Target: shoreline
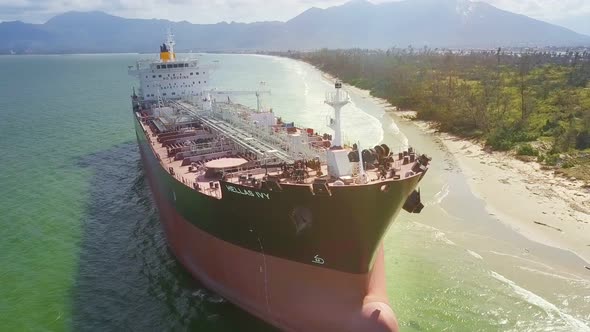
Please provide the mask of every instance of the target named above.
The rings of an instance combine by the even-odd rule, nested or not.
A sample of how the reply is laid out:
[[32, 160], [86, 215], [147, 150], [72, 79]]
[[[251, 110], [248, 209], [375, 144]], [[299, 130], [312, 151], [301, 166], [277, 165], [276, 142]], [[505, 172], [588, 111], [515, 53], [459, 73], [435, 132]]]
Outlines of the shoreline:
[[[415, 120], [415, 111], [399, 110], [384, 99], [372, 96], [370, 91], [344, 83], [346, 89], [371, 100], [385, 110], [386, 114], [398, 121], [405, 121], [411, 123], [440, 141], [455, 158], [473, 194], [485, 202], [486, 211], [500, 222], [532, 241], [571, 252], [586, 262], [586, 266], [590, 266], [590, 188], [585, 188], [583, 181], [570, 179], [557, 175], [551, 170], [545, 170], [535, 161], [525, 162], [506, 152], [488, 152], [481, 143], [437, 131], [432, 123]], [[336, 80], [332, 75], [322, 72], [326, 79]]]

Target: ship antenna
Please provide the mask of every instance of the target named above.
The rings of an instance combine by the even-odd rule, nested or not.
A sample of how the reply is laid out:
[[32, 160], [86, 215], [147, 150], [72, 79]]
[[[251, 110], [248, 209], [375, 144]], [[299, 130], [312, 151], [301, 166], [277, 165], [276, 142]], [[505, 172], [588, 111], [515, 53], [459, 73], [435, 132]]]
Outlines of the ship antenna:
[[167, 30], [167, 35], [166, 44], [168, 47], [168, 51], [172, 54], [174, 54], [174, 47], [175, 45], [174, 36], [170, 27]]
[[174, 61], [176, 58], [174, 51], [175, 42], [174, 40], [174, 36], [172, 33], [170, 28], [168, 28], [167, 33], [166, 41], [165, 42], [160, 48], [160, 60], [163, 62]]
[[258, 89], [255, 93], [257, 101], [257, 112], [260, 112], [262, 107], [261, 98], [261, 94], [262, 94], [264, 90], [263, 90], [267, 82], [261, 81], [259, 85], [259, 91]]
[[334, 120], [333, 118], [329, 125], [334, 131], [334, 138], [332, 142], [332, 147], [342, 147], [342, 140], [341, 117], [341, 108], [350, 102], [350, 98], [347, 92], [342, 90], [342, 85], [341, 81], [335, 81], [335, 91], [327, 93], [325, 103], [329, 105], [334, 109], [335, 115]]

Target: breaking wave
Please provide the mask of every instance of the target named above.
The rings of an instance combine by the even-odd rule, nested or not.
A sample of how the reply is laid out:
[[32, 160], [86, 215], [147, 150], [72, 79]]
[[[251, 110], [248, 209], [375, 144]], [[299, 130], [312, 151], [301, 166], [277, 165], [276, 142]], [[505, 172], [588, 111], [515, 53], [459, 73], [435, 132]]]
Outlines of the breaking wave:
[[546, 312], [548, 316], [553, 317], [556, 315], [570, 327], [572, 328], [571, 331], [590, 332], [590, 327], [583, 322], [568, 314], [559, 309], [558, 307], [536, 294], [521, 287], [511, 280], [491, 270], [491, 276], [497, 280], [507, 285], [518, 295], [527, 302], [540, 308]]

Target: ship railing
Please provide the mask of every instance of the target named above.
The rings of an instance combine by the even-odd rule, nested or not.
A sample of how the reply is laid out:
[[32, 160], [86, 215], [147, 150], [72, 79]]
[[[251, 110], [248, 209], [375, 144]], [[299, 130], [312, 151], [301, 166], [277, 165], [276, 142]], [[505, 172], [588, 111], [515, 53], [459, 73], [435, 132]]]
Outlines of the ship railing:
[[221, 187], [219, 181], [213, 181], [213, 187], [207, 187], [203, 188], [199, 187], [199, 183], [197, 180], [193, 180], [189, 179], [184, 176], [175, 173], [173, 176], [176, 180], [193, 189], [204, 193], [210, 196], [220, 199], [222, 198], [222, 194]]
[[349, 99], [349, 95], [346, 91], [339, 89], [341, 90], [326, 92], [325, 97], [325, 102], [329, 104], [339, 103], [340, 104], [344, 104], [348, 103]]
[[231, 146], [227, 145], [226, 146], [216, 147], [210, 147], [200, 150], [189, 151], [185, 151], [177, 153], [174, 157], [177, 160], [183, 160], [189, 158], [204, 156], [212, 154], [215, 154], [225, 152], [231, 152]]
[[293, 144], [289, 139], [289, 134], [283, 130], [275, 132], [271, 127], [256, 125], [243, 119], [234, 112], [226, 108], [227, 111], [220, 112], [224, 115], [220, 116], [218, 112], [213, 113], [215, 117], [221, 118], [235, 126], [242, 128], [254, 136], [263, 140], [277, 145], [294, 159], [308, 159], [319, 158], [322, 162], [326, 162], [326, 155], [325, 151], [313, 147], [311, 142], [307, 142], [296, 147], [291, 145]]
[[260, 175], [280, 175], [282, 171], [280, 167], [270, 166], [267, 168], [259, 166], [261, 165], [257, 165], [246, 169], [242, 169], [237, 171], [227, 172], [225, 174], [225, 181], [232, 183], [244, 185], [250, 185], [246, 182], [252, 179], [260, 180]]
[[[277, 146], [270, 146], [265, 142], [267, 137], [269, 136], [265, 134], [266, 128], [249, 124], [244, 120], [237, 117], [230, 117], [232, 118], [225, 119], [222, 123], [228, 123], [232, 125], [232, 127], [236, 127], [244, 130], [250, 137], [254, 137], [260, 139], [263, 143], [264, 146], [260, 146], [260, 150], [259, 154], [263, 152], [269, 148], [275, 150]], [[286, 155], [282, 156], [286, 158]], [[242, 138], [247, 138], [246, 136]]]
[[248, 132], [244, 130], [240, 130], [241, 128], [232, 126], [224, 121], [216, 121], [204, 116], [202, 119], [204, 123], [212, 128], [220, 134], [231, 140], [237, 145], [246, 151], [252, 152], [261, 158], [266, 153], [270, 151], [276, 151], [277, 157], [286, 162], [290, 163], [294, 162], [288, 154], [265, 142], [254, 137]]
[[[259, 157], [263, 157], [264, 153], [270, 150], [277, 151], [277, 156], [284, 161], [290, 163], [297, 159], [312, 159], [319, 158], [322, 163], [326, 162], [326, 155], [325, 151], [315, 148], [308, 142], [299, 145], [295, 147], [289, 138], [289, 134], [280, 129], [277, 133], [270, 127], [262, 125], [257, 125], [241, 117], [235, 110], [239, 110], [250, 111], [245, 106], [237, 104], [217, 103], [215, 109], [211, 111], [198, 113], [199, 117], [206, 121], [205, 119], [218, 119], [222, 122], [208, 124], [216, 128], [220, 133], [229, 133], [231, 138], [241, 147], [252, 152], [256, 153]], [[175, 102], [173, 103], [183, 109], [189, 109], [186, 105]], [[247, 135], [239, 132], [236, 128], [242, 129]], [[250, 140], [250, 137], [257, 138], [257, 140]], [[231, 127], [224, 124], [231, 124]], [[197, 114], [195, 111], [190, 112]]]
[[227, 104], [221, 103], [217, 108], [222, 111], [215, 111], [211, 114], [217, 118], [218, 118], [228, 122], [243, 129], [252, 135], [259, 138], [265, 138], [269, 137], [269, 129], [265, 126], [256, 125], [246, 120], [239, 115], [236, 111], [242, 110], [248, 112], [252, 111], [246, 107], [242, 105], [234, 104]]

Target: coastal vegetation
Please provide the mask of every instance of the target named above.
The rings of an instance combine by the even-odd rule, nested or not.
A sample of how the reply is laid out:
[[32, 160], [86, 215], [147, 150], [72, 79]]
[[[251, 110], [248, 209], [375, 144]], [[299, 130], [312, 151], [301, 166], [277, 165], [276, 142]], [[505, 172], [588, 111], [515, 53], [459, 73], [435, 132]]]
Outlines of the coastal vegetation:
[[385, 51], [353, 50], [323, 50], [302, 53], [290, 52], [287, 56], [305, 61], [328, 73], [338, 77], [346, 83], [371, 91], [372, 95], [385, 99], [402, 110], [414, 110], [418, 119], [433, 122], [439, 130], [465, 138], [479, 139], [491, 150], [512, 151], [515, 155], [535, 160], [567, 176], [590, 181], [590, 52], [585, 50], [506, 51], [499, 49], [492, 51], [460, 51], [421, 49], [416, 51], [410, 47], [405, 49], [390, 49]]

